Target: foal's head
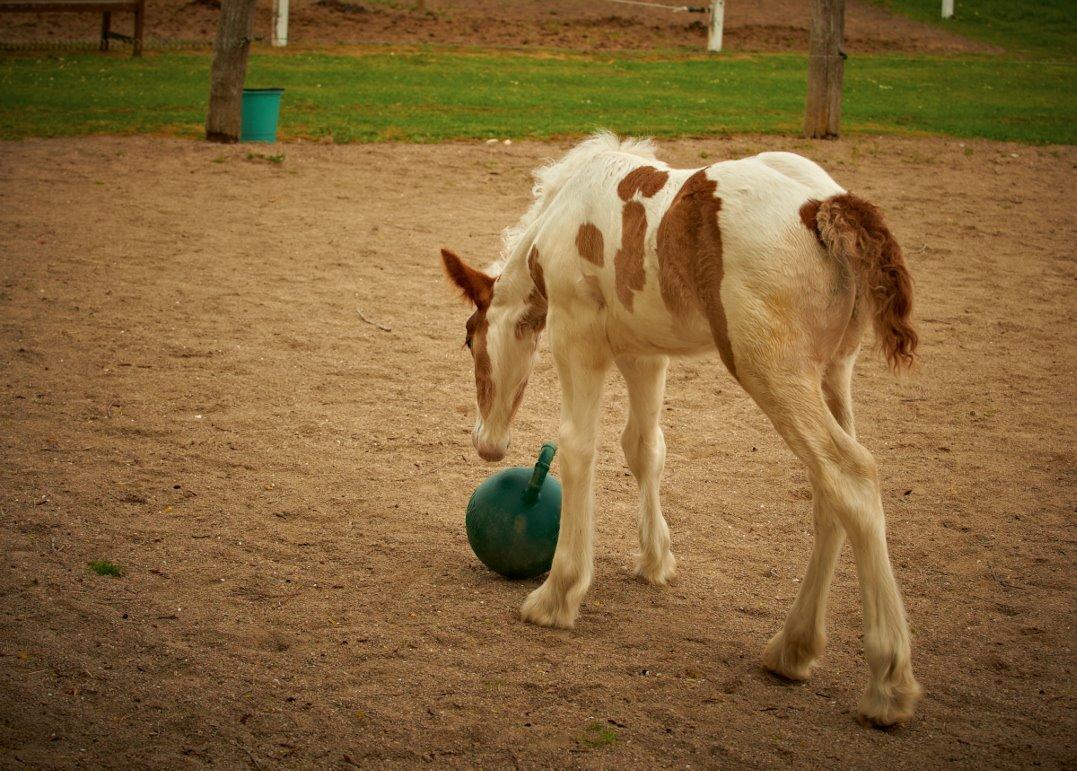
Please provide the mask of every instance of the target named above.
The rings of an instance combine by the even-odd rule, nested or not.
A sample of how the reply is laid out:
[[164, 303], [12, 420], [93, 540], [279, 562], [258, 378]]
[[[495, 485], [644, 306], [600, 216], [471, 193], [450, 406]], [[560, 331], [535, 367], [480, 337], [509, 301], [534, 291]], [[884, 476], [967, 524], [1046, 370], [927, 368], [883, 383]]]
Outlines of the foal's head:
[[471, 267], [449, 250], [441, 250], [446, 274], [476, 308], [466, 323], [465, 345], [470, 349], [474, 362], [478, 415], [472, 436], [474, 446], [483, 460], [496, 461], [504, 457], [511, 439], [511, 422], [520, 404], [534, 360], [539, 336], [545, 322], [546, 309], [545, 286], [539, 291], [538, 282], [528, 279], [528, 273], [534, 276], [534, 268], [520, 276], [515, 275], [491, 276]]

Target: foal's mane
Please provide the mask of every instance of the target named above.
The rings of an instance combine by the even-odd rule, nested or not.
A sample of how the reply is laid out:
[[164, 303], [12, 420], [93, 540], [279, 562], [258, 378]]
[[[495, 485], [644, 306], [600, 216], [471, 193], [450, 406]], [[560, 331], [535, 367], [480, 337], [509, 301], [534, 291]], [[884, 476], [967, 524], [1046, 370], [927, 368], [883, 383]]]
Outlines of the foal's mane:
[[610, 131], [599, 131], [574, 147], [559, 160], [547, 162], [533, 171], [533, 202], [517, 224], [504, 230], [502, 236], [502, 248], [500, 258], [487, 271], [497, 276], [505, 264], [521, 253], [526, 255], [534, 238], [533, 228], [549, 205], [568, 181], [588, 162], [602, 153], [617, 152], [654, 160], [656, 151], [653, 142], [648, 138], [627, 138], [622, 140]]

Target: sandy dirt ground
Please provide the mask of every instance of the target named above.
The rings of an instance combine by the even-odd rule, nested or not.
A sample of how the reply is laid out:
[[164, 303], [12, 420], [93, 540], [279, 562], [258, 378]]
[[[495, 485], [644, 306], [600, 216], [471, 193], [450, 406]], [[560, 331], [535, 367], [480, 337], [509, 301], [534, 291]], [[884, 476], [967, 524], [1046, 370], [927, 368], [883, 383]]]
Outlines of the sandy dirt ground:
[[[811, 682], [785, 685], [759, 670], [757, 657], [792, 602], [811, 544], [807, 478], [764, 417], [713, 357], [674, 362], [664, 420], [669, 449], [663, 494], [680, 566], [675, 585], [661, 590], [632, 580], [636, 493], [617, 444], [626, 401], [620, 377], [611, 377], [597, 475], [597, 577], [574, 632], [525, 626], [516, 611], [535, 581], [509, 582], [487, 572], [470, 554], [462, 522], [469, 492], [496, 467], [477, 460], [469, 442], [474, 397], [462, 307], [441, 276], [437, 248], [446, 244], [479, 261], [494, 257], [500, 232], [528, 203], [529, 169], [564, 145], [280, 146], [282, 164], [247, 155], [252, 149], [155, 138], [91, 138], [0, 143], [0, 543], [0, 765], [335, 767], [436, 765], [498, 767], [849, 766], [878, 768], [1075, 766], [1074, 734], [1075, 270], [1074, 149], [944, 140], [858, 138], [831, 144], [764, 138], [666, 142], [660, 155], [683, 167], [780, 147], [810, 153], [849, 187], [883, 205], [916, 273], [923, 360], [918, 376], [895, 381], [875, 355], [862, 358], [855, 381], [860, 437], [880, 461], [892, 552], [915, 634], [914, 665], [927, 695], [913, 724], [887, 733], [859, 726], [854, 707], [865, 681], [858, 595], [849, 549], [842, 556], [829, 615], [830, 646]], [[554, 370], [544, 345], [506, 463], [528, 465], [541, 442], [556, 437], [559, 401]], [[95, 576], [86, 563], [102, 558], [123, 566], [122, 578]]]
[[[583, 51], [683, 48], [700, 51], [705, 49], [709, 16], [615, 3], [608, 0], [427, 0], [427, 12], [419, 12], [413, 1], [383, 2], [340, 0], [295, 0], [291, 3], [289, 41], [294, 47], [340, 43], [446, 44], [513, 47], [552, 47]], [[886, 51], [946, 53], [993, 50], [985, 46], [857, 0], [849, 0], [846, 17], [846, 48], [849, 52]], [[807, 51], [811, 4], [803, 0], [729, 1], [725, 17], [724, 47], [731, 51]], [[154, 48], [184, 41], [210, 43], [215, 35], [217, 10], [212, 0], [149, 0], [145, 33]], [[92, 14], [4, 14], [0, 16], [0, 41], [11, 45], [79, 40], [93, 42], [99, 34], [99, 17]], [[258, 0], [255, 35], [268, 41], [272, 22], [272, 0]], [[124, 33], [131, 27], [130, 15], [115, 15], [113, 28]], [[708, 6], [704, 0], [690, 4]]]

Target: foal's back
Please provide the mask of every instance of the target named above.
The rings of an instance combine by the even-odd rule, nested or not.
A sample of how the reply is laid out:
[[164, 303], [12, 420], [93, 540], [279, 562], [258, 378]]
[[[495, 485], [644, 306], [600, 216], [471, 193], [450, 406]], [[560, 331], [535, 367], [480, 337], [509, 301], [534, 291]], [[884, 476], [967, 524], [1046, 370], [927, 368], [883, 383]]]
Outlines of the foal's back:
[[717, 346], [730, 369], [735, 371], [737, 338], [748, 339], [761, 322], [759, 310], [765, 306], [801, 328], [805, 318], [826, 316], [823, 335], [829, 338], [850, 319], [851, 304], [833, 299], [842, 289], [842, 267], [829, 258], [812, 225], [801, 216], [806, 204], [844, 193], [843, 189], [815, 163], [791, 153], [767, 153], [744, 159], [720, 162], [702, 169], [675, 169], [653, 159], [611, 150], [593, 157], [575, 171], [549, 212], [549, 227], [544, 227], [535, 243], [541, 253], [561, 256], [567, 275], [583, 274], [583, 281], [569, 288], [592, 299], [591, 311], [601, 315], [613, 349], [624, 353], [691, 353]]

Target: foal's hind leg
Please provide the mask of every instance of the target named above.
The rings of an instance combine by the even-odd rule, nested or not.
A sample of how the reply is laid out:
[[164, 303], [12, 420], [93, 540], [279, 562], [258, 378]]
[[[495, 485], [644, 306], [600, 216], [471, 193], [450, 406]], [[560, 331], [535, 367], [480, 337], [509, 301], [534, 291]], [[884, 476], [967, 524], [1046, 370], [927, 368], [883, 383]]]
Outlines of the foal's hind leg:
[[764, 667], [774, 673], [789, 680], [803, 680], [809, 677], [811, 667], [826, 645], [825, 619], [827, 598], [836, 562], [845, 539], [844, 531], [837, 517], [822, 504], [822, 497], [813, 495], [813, 512], [815, 537], [811, 557], [802, 583], [782, 629], [772, 637], [765, 648], [762, 659]]
[[[835, 513], [822, 505], [822, 496], [814, 495], [813, 500], [813, 514], [815, 537], [810, 561], [796, 598], [783, 627], [769, 642], [764, 651], [763, 664], [769, 670], [790, 680], [806, 680], [812, 666], [826, 644], [825, 619], [827, 598], [836, 562], [845, 540], [844, 530]], [[822, 378], [822, 389], [828, 409], [845, 432], [855, 439], [851, 393], [851, 377], [856, 357], [855, 353], [837, 360], [828, 367]]]
[[659, 419], [664, 393], [668, 358], [664, 356], [626, 357], [617, 358], [617, 364], [626, 381], [629, 399], [629, 416], [622, 435], [622, 445], [627, 463], [639, 486], [640, 501], [639, 522], [640, 551], [636, 563], [636, 574], [651, 583], [663, 586], [673, 575], [676, 562], [671, 550], [669, 529], [661, 510], [659, 492], [660, 479], [665, 459], [665, 442]]
[[[745, 371], [745, 383], [794, 452], [807, 464], [811, 478], [818, 521], [834, 515], [844, 528], [852, 544], [860, 581], [864, 622], [864, 649], [872, 675], [859, 707], [860, 714], [873, 724], [886, 726], [902, 722], [910, 718], [921, 693], [911, 668], [911, 647], [905, 612], [888, 557], [884, 518], [875, 462], [870, 453], [842, 429], [826, 404], [817, 376], [810, 372], [754, 367]], [[822, 575], [829, 577], [837, 551], [832, 530], [828, 526], [813, 555], [812, 589], [805, 588], [805, 603], [799, 610], [796, 603], [787, 625], [794, 633], [768, 649], [767, 667], [786, 658], [796, 659], [797, 631], [805, 627], [806, 609], [818, 609], [823, 586]]]
[[826, 403], [834, 417], [843, 430], [852, 437], [856, 438], [851, 390], [851, 381], [857, 355], [855, 350], [850, 354], [835, 360], [828, 366], [823, 375], [822, 382], [822, 388]]

